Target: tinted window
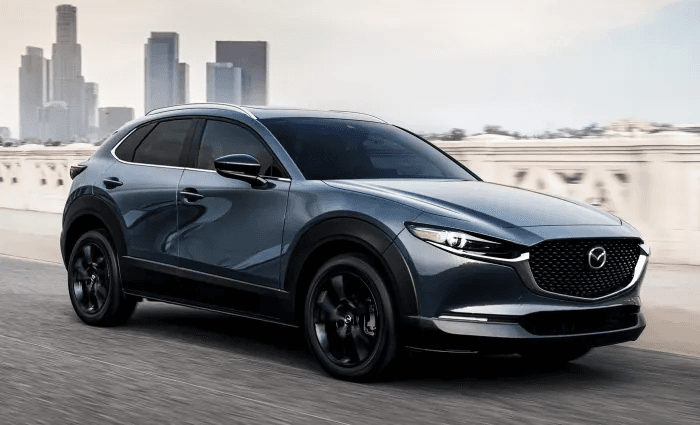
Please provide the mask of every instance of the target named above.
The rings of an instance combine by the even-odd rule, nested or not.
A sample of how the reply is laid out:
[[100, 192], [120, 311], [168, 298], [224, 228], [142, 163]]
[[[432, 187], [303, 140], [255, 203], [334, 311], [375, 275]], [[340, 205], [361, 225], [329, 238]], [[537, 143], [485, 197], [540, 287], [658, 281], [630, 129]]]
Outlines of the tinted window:
[[132, 162], [135, 148], [139, 145], [150, 131], [155, 127], [155, 122], [141, 127], [132, 132], [117, 148], [115, 151], [115, 155], [120, 159], [124, 161]]
[[214, 170], [214, 160], [225, 155], [236, 154], [248, 154], [256, 158], [261, 165], [261, 175], [282, 177], [281, 169], [276, 163], [272, 155], [260, 139], [248, 130], [240, 126], [228, 122], [209, 120], [206, 124], [202, 137], [197, 164], [197, 168]]
[[195, 120], [184, 119], [160, 122], [146, 137], [143, 141], [136, 149], [134, 155], [133, 162], [147, 164], [173, 166], [184, 166], [186, 156], [182, 154], [185, 147], [188, 134]]
[[277, 138], [295, 162], [307, 179], [368, 179], [391, 178], [429, 178], [475, 180], [472, 175], [449, 157], [419, 138], [405, 131], [390, 125], [372, 122], [336, 119], [304, 118], [277, 118], [260, 120]]

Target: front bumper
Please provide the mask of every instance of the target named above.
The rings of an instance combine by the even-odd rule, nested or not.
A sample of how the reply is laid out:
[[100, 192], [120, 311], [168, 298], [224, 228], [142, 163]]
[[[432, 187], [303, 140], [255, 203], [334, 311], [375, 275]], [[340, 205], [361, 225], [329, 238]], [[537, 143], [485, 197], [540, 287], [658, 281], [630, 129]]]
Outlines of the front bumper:
[[516, 353], [532, 346], [577, 344], [593, 347], [637, 340], [647, 324], [641, 310], [640, 289], [646, 270], [649, 252], [647, 246], [640, 246], [640, 256], [629, 285], [615, 293], [596, 299], [583, 299], [548, 293], [537, 286], [530, 271], [528, 259], [524, 256], [513, 261], [499, 262], [492, 259], [452, 254], [403, 233], [398, 239], [411, 255], [415, 268], [416, 294], [419, 301], [419, 315], [403, 317], [406, 331], [401, 335], [408, 348], [425, 350], [503, 353]]
[[410, 349], [430, 351], [498, 353], [516, 353], [535, 346], [582, 345], [593, 347], [615, 344], [635, 340], [640, 336], [646, 325], [645, 317], [637, 305], [592, 309], [587, 312], [576, 310], [548, 312], [551, 316], [535, 317], [544, 313], [535, 313], [519, 317], [487, 317], [491, 321], [478, 322], [455, 317], [430, 318], [418, 317], [409, 318], [408, 323], [410, 331], [406, 333], [406, 344]]

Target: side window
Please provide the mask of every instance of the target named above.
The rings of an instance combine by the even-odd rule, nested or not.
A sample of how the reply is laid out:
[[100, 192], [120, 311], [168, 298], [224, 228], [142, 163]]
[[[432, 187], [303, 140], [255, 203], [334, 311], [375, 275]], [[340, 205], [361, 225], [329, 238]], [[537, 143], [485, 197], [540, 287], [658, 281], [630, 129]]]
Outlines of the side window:
[[191, 128], [195, 121], [191, 119], [181, 119], [161, 122], [147, 135], [143, 141], [136, 149], [134, 153], [133, 162], [146, 164], [172, 166], [184, 166], [186, 157], [182, 154], [186, 144], [186, 140]]
[[127, 138], [123, 141], [121, 143], [115, 151], [115, 155], [120, 159], [124, 161], [131, 162], [133, 161], [134, 153], [135, 149], [155, 126], [155, 123], [151, 123], [137, 129], [127, 136]]
[[201, 141], [196, 168], [214, 170], [214, 160], [222, 156], [233, 154], [248, 154], [256, 158], [261, 165], [261, 176], [284, 177], [281, 169], [270, 152], [259, 138], [245, 128], [228, 122], [209, 120], [206, 124]]

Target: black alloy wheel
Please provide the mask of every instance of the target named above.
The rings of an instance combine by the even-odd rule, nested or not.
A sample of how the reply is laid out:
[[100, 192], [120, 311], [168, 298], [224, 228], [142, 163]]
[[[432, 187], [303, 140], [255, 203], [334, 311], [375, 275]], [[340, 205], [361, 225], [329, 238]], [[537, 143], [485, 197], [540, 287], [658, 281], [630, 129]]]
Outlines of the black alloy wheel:
[[94, 314], [100, 311], [104, 306], [107, 300], [107, 295], [109, 290], [110, 272], [107, 266], [105, 256], [96, 243], [88, 242], [83, 245], [75, 257], [72, 266], [73, 270], [73, 291], [77, 304], [82, 311], [87, 314]]
[[377, 328], [380, 324], [376, 309], [376, 302], [365, 282], [351, 271], [346, 272], [338, 272], [331, 276], [326, 277], [318, 293], [314, 309], [314, 325], [317, 338], [326, 356], [338, 365], [350, 367], [360, 364], [367, 359], [376, 346], [377, 342]]
[[334, 376], [351, 380], [363, 380], [378, 376], [391, 362], [396, 355], [396, 345], [394, 314], [391, 301], [381, 276], [365, 257], [355, 254], [346, 254], [334, 258], [323, 265], [312, 282], [307, 298], [305, 312], [305, 330], [310, 347], [326, 370]]
[[93, 230], [86, 233], [79, 238], [72, 250], [68, 265], [68, 288], [71, 302], [76, 313], [81, 320], [87, 324], [99, 326], [112, 326], [124, 323], [131, 315], [136, 307], [137, 298], [123, 294], [115, 252], [107, 234], [101, 230]]

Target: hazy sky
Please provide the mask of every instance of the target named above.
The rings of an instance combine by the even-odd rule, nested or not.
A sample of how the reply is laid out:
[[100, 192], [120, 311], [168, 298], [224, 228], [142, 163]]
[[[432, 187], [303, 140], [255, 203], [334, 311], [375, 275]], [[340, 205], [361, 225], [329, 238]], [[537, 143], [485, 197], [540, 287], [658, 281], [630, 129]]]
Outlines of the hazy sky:
[[[629, 117], [674, 123], [700, 122], [700, 0], [509, 0], [449, 1], [369, 0], [365, 1], [239, 0], [90, 0], [72, 2], [78, 9], [78, 40], [81, 45], [85, 80], [99, 83], [99, 106], [133, 106], [138, 116], [143, 114], [144, 44], [152, 31], [172, 31], [180, 33], [180, 61], [190, 64], [190, 101], [205, 101], [205, 62], [214, 60], [216, 40], [265, 40], [269, 42], [269, 92], [271, 104], [329, 109], [346, 109], [372, 113], [417, 131], [439, 131], [458, 126], [473, 134], [487, 124], [500, 124], [506, 128], [527, 133]], [[26, 45], [41, 47], [48, 58], [55, 38], [55, 1], [0, 0], [0, 126], [9, 126], [16, 138], [18, 131], [18, 68]]]

